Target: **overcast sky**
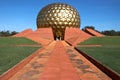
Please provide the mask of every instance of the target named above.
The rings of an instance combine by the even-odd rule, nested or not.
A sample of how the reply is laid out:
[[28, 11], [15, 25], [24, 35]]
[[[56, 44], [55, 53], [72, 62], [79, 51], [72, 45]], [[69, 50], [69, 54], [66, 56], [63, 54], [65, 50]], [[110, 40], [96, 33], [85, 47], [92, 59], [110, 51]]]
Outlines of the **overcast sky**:
[[34, 30], [36, 30], [36, 18], [38, 14], [38, 13], [41, 9], [42, 8], [48, 4], [54, 3], [57, 2], [63, 2], [69, 4], [78, 10], [79, 13], [81, 18], [81, 25], [80, 27], [81, 29], [86, 26], [95, 26], [95, 29], [100, 31], [107, 30], [115, 30], [120, 31], [120, 0], [0, 0], [0, 31], [3, 30], [17, 31], [20, 32], [26, 29], [31, 28]]

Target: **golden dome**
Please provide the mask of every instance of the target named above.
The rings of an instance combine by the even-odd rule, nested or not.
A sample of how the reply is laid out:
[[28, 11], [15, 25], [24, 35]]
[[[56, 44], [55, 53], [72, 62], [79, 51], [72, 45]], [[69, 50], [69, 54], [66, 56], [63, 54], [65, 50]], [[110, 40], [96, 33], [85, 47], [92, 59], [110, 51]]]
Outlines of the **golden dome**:
[[54, 4], [50, 4], [46, 6], [43, 8], [42, 9], [38, 14], [37, 19], [37, 28], [47, 28], [45, 27], [59, 28], [74, 27], [79, 28], [80, 26], [80, 18], [79, 14], [76, 9], [75, 9], [71, 6], [67, 4], [61, 3], [52, 3]]

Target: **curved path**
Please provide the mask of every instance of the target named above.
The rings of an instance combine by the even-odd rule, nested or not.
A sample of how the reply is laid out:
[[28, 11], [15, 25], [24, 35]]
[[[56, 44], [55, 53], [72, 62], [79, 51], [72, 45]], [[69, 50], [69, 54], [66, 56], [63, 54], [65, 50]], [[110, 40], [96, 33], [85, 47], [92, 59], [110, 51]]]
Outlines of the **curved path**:
[[66, 42], [62, 41], [56, 41], [52, 42], [52, 43], [45, 47], [45, 49], [41, 52], [26, 65], [18, 72], [13, 76], [8, 80], [112, 80], [109, 77], [102, 72], [96, 67], [80, 54], [72, 47], [67, 44]]

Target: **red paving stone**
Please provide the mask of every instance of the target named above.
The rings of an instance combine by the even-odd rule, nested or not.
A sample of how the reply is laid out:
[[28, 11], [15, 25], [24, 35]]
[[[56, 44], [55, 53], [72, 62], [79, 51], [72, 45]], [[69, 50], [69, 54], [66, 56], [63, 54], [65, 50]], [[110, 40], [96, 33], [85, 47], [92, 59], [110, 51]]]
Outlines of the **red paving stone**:
[[104, 73], [100, 70], [93, 64], [89, 61], [83, 56], [72, 47], [67, 44], [67, 43], [63, 41], [64, 42], [62, 42], [66, 49], [67, 54], [69, 55], [69, 59], [71, 60], [73, 64], [75, 69], [76, 69], [78, 73], [81, 78], [81, 80], [113, 80], [110, 78]]
[[12, 77], [8, 80], [112, 80], [105, 74], [96, 67], [89, 61], [76, 51], [73, 47], [69, 46], [66, 42], [62, 41], [54, 41], [54, 42], [47, 46], [46, 46], [44, 50], [42, 51], [26, 65]]
[[55, 41], [53, 42], [47, 46], [43, 48], [45, 49], [43, 50], [36, 56], [26, 65], [20, 70], [12, 77], [8, 80], [39, 80], [39, 78], [42, 73], [44, 69], [44, 67], [46, 63], [47, 62], [49, 57], [50, 57], [51, 51], [52, 51], [54, 47], [56, 42]]
[[46, 65], [45, 70], [43, 73], [43, 74], [40, 78], [40, 80], [80, 80], [80, 78], [72, 64], [67, 54], [66, 53], [65, 49], [64, 48], [64, 47], [60, 41], [57, 41], [56, 45], [53, 51], [52, 50], [52, 54], [50, 58], [49, 59], [49, 60]]

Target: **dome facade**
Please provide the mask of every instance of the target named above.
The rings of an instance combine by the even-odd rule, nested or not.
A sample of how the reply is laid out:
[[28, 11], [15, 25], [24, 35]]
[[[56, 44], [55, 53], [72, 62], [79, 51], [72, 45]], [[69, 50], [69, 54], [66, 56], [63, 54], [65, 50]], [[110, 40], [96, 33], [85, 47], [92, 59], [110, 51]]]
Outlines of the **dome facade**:
[[52, 3], [54, 4], [50, 4], [42, 8], [42, 10], [38, 13], [37, 20], [37, 28], [47, 28], [45, 27], [59, 28], [74, 27], [79, 28], [80, 26], [80, 18], [79, 14], [76, 9], [75, 9], [71, 6], [67, 4], [61, 3]]

